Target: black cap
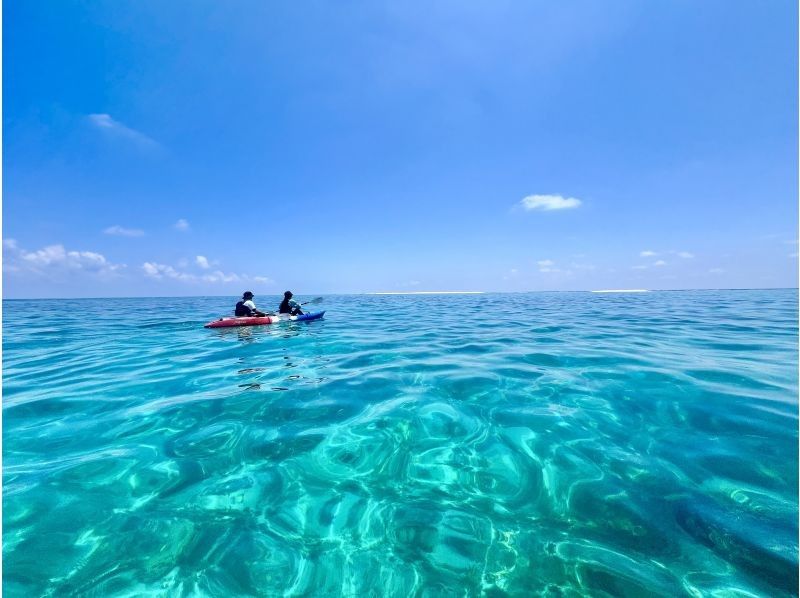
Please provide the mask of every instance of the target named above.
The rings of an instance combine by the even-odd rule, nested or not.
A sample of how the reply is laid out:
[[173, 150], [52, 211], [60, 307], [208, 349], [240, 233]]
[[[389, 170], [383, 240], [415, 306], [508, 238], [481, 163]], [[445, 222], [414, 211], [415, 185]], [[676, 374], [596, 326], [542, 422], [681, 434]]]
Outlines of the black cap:
[[294, 294], [290, 291], [286, 291], [284, 294], [284, 297], [287, 298], [291, 298], [293, 295]]
[[247, 291], [243, 293], [243, 298], [247, 298], [250, 297], [250, 298], [254, 297], [254, 295], [251, 291]]

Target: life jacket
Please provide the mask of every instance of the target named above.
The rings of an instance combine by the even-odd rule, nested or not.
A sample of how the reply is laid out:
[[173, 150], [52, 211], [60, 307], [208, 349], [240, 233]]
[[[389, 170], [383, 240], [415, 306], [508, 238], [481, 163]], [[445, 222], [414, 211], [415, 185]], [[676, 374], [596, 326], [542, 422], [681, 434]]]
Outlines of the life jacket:
[[244, 305], [244, 300], [240, 300], [242, 301], [237, 302], [235, 309], [235, 316], [238, 317], [252, 316], [252, 311], [249, 307]]

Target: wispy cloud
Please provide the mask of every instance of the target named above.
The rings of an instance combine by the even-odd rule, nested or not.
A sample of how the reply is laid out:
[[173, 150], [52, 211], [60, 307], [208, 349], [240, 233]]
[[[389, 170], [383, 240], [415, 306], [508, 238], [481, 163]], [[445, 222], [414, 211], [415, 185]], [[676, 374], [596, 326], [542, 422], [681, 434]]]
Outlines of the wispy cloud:
[[190, 230], [190, 225], [188, 221], [182, 218], [173, 225], [175, 229], [181, 232], [186, 232]]
[[234, 273], [227, 273], [217, 270], [209, 274], [204, 275], [200, 277], [203, 281], [212, 283], [219, 282], [244, 282], [252, 279], [251, 277]]
[[724, 273], [725, 271], [724, 269], [720, 268], [716, 267], [718, 268], [712, 268], [708, 270], [709, 273], [716, 274]]
[[527, 211], [539, 210], [544, 211], [548, 211], [568, 209], [573, 209], [578, 207], [583, 203], [579, 199], [571, 197], [564, 197], [560, 195], [531, 195], [523, 198], [518, 205]]
[[647, 265], [643, 264], [637, 265], [630, 267], [635, 270], [645, 270], [651, 267], [662, 267], [667, 265], [667, 262], [663, 260], [659, 260]]
[[653, 250], [647, 250], [640, 252], [640, 257], [649, 257], [658, 256], [657, 252], [651, 251]]
[[144, 231], [139, 229], [128, 229], [118, 225], [113, 225], [103, 230], [104, 234], [115, 236], [136, 237], [140, 237], [145, 235]]
[[692, 253], [685, 251], [680, 251], [675, 253], [682, 258], [686, 259], [690, 259], [696, 257]]
[[204, 269], [208, 269], [211, 267], [209, 262], [207, 258], [201, 255], [197, 255], [199, 256], [196, 256], [196, 264], [200, 267]]
[[546, 260], [542, 260], [536, 261], [540, 272], [552, 272], [555, 265], [555, 262], [549, 259], [544, 259]]
[[268, 277], [260, 276], [251, 276], [246, 274], [228, 273], [217, 270], [200, 275], [176, 269], [172, 266], [155, 262], [143, 262], [142, 269], [147, 277], [157, 280], [175, 280], [190, 283], [231, 283], [235, 282], [244, 283], [254, 282], [264, 284], [273, 282]]
[[85, 273], [97, 275], [108, 275], [113, 274], [126, 267], [124, 264], [116, 264], [111, 262], [103, 255], [97, 252], [68, 250], [61, 244], [49, 245], [37, 250], [31, 251], [21, 248], [14, 239], [6, 239], [3, 244], [5, 249], [4, 266], [7, 271], [16, 273], [25, 272], [36, 275], [47, 276], [58, 273]]
[[577, 270], [581, 270], [592, 271], [596, 269], [596, 265], [586, 263], [572, 262], [569, 266]]
[[143, 133], [131, 128], [112, 118], [109, 114], [103, 113], [96, 113], [94, 114], [89, 114], [87, 118], [94, 127], [108, 134], [123, 138], [143, 148], [157, 148], [161, 146], [156, 141]]
[[171, 266], [152, 262], [146, 262], [141, 266], [147, 276], [156, 279], [170, 278], [171, 279], [186, 281], [193, 281], [197, 279], [196, 275], [178, 271]]
[[544, 273], [559, 273], [563, 275], [572, 275], [572, 271], [563, 269], [558, 267], [554, 261], [549, 259], [545, 259], [537, 261], [539, 272]]

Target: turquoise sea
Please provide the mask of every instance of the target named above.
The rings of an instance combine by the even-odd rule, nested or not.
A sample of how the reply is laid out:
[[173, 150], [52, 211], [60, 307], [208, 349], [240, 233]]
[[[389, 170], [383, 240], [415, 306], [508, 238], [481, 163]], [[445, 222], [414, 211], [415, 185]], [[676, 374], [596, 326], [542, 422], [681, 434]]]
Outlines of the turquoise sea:
[[[317, 307], [327, 310], [325, 320], [241, 329], [207, 330], [201, 325], [232, 310], [235, 297], [19, 301], [3, 302], [3, 596], [680, 596], [792, 596], [798, 591], [798, 292], [793, 290], [657, 292], [638, 294], [547, 293], [443, 296], [329, 296]], [[259, 308], [277, 305], [277, 298], [258, 297]]]

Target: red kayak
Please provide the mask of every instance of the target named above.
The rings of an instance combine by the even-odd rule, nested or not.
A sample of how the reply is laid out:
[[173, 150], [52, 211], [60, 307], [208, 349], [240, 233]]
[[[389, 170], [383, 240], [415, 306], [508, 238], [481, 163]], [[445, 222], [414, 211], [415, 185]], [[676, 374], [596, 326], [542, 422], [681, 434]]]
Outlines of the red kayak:
[[229, 327], [266, 325], [280, 322], [291, 321], [307, 321], [322, 318], [325, 312], [323, 311], [295, 316], [290, 316], [286, 315], [280, 316], [248, 317], [225, 317], [208, 323], [203, 326], [206, 328], [216, 328]]

